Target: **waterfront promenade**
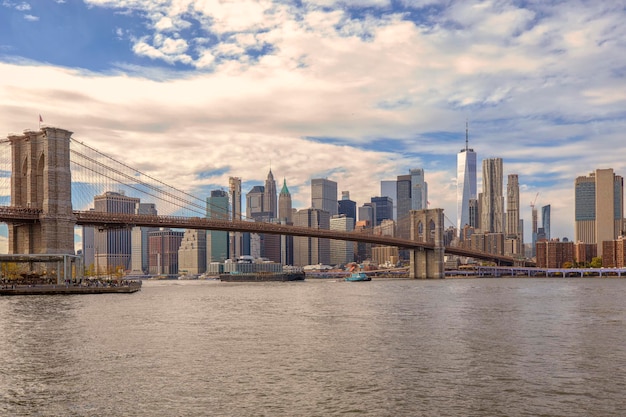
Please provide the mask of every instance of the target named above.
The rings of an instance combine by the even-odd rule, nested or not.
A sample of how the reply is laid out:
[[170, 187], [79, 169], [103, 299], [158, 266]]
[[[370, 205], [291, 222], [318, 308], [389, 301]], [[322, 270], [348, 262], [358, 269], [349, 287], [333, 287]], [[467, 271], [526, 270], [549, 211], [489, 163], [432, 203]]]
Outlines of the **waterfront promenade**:
[[59, 295], [82, 294], [126, 293], [133, 293], [139, 291], [142, 286], [142, 281], [127, 281], [115, 282], [95, 281], [93, 282], [87, 282], [80, 284], [58, 285], [60, 284], [12, 285], [4, 285], [0, 287], [0, 296], [29, 295]]
[[602, 277], [615, 276], [619, 277], [626, 276], [626, 268], [553, 268], [498, 266], [477, 266], [476, 268], [464, 270], [445, 270], [445, 276], [450, 278], [455, 277], [551, 277], [576, 277], [595, 276]]

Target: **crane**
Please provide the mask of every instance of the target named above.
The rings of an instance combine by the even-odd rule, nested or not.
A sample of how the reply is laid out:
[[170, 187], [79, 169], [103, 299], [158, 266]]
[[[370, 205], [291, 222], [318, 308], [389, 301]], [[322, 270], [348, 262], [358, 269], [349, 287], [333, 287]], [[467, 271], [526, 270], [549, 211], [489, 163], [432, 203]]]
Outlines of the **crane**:
[[532, 220], [532, 227], [533, 237], [537, 232], [537, 220], [538, 214], [537, 216], [537, 211], [535, 208], [535, 204], [538, 197], [539, 192], [537, 192], [532, 202], [530, 203]]
[[536, 201], [538, 197], [539, 193], [540, 192], [537, 192], [534, 199], [533, 198], [533, 202], [532, 200], [530, 204], [531, 209], [533, 209], [534, 211]]

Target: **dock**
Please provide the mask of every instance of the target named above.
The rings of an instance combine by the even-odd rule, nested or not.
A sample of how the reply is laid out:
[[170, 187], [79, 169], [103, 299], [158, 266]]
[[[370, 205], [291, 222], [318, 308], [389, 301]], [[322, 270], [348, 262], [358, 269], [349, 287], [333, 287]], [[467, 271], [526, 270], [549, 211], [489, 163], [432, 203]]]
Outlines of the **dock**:
[[83, 294], [131, 293], [135, 293], [141, 289], [141, 281], [132, 281], [119, 284], [120, 285], [100, 284], [96, 285], [92, 284], [88, 285], [53, 285], [49, 284], [35, 285], [8, 285], [0, 287], [0, 296], [35, 295], [60, 295]]

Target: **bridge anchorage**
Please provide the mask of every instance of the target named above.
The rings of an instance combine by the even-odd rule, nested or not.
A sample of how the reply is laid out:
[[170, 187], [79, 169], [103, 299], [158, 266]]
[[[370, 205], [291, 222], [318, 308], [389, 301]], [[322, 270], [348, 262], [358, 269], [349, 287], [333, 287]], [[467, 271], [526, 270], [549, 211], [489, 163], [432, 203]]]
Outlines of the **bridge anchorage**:
[[[87, 211], [77, 211], [72, 209], [72, 192], [71, 163], [85, 167], [78, 162], [70, 160], [75, 151], [70, 151], [70, 142], [75, 142], [70, 131], [52, 127], [43, 127], [38, 131], [26, 131], [21, 135], [9, 135], [5, 142], [11, 145], [11, 207], [0, 206], [0, 221], [8, 223], [9, 233], [8, 245], [10, 254], [68, 255], [78, 258], [74, 254], [74, 229], [76, 225], [88, 225], [98, 229], [121, 228], [131, 228], [137, 226], [230, 231], [287, 235], [344, 240], [400, 247], [410, 251], [410, 277], [415, 278], [444, 278], [444, 253], [496, 260], [497, 256], [443, 246], [444, 209], [430, 209], [410, 212], [410, 239], [404, 239], [353, 232], [342, 232], [269, 223], [251, 222], [200, 217], [161, 216], [154, 214], [137, 214], [113, 213], [93, 210]], [[102, 169], [117, 173], [131, 184], [133, 177], [120, 172], [115, 168], [90, 159]], [[148, 194], [161, 191], [153, 187]], [[162, 194], [171, 195], [166, 190]], [[506, 263], [505, 257], [500, 257]]]

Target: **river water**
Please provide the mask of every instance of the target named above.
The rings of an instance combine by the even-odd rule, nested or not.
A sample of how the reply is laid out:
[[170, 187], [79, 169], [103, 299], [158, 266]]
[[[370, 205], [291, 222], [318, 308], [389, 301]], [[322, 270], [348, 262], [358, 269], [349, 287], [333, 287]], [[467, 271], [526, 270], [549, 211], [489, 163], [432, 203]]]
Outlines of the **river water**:
[[0, 297], [0, 415], [5, 416], [556, 416], [623, 416], [626, 412], [626, 279], [563, 279], [486, 278], [434, 280], [377, 280], [359, 283], [325, 280], [284, 283], [226, 283], [206, 281], [146, 281], [138, 294]]

